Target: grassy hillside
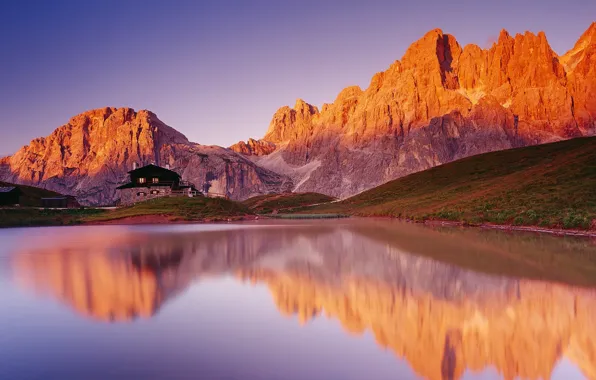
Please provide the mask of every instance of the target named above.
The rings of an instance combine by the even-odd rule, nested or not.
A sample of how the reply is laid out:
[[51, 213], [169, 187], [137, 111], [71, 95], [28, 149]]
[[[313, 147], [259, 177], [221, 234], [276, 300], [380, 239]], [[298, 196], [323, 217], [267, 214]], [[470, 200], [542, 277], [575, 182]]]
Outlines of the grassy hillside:
[[478, 155], [407, 176], [390, 182], [338, 203], [299, 210], [306, 213], [319, 212], [323, 213], [338, 212], [366, 216], [390, 216], [421, 220], [435, 219], [460, 221], [472, 223], [487, 223], [523, 225], [573, 229], [596, 229], [596, 138], [576, 138], [568, 141]]
[[322, 194], [310, 192], [312, 193], [294, 193], [272, 194], [257, 196], [244, 201], [243, 204], [255, 213], [264, 214], [269, 214], [275, 211], [280, 212], [284, 212], [291, 211], [292, 209], [323, 203], [327, 203], [335, 200], [335, 198]]
[[[87, 209], [48, 210], [33, 208], [12, 208], [0, 209], [0, 227], [52, 226], [69, 225], [115, 221], [126, 218], [157, 216], [161, 218], [158, 222], [166, 220], [175, 221], [219, 221], [231, 219], [238, 219], [250, 215], [254, 215], [249, 209], [240, 203], [220, 198], [210, 198], [198, 197], [194, 198], [182, 197], [174, 197], [170, 198], [160, 198], [140, 203], [133, 206], [120, 208], [112, 210], [85, 208]], [[152, 222], [150, 217], [145, 222]]]
[[104, 210], [90, 209], [62, 209], [58, 210], [54, 209], [18, 208], [4, 208], [0, 210], [0, 228], [9, 227], [23, 227], [46, 226], [74, 225], [82, 223], [84, 219], [105, 212]]
[[18, 187], [23, 193], [20, 199], [21, 206], [41, 207], [41, 198], [52, 197], [57, 197], [62, 195], [56, 192], [35, 187], [31, 186], [19, 185], [0, 181], [0, 187]]
[[132, 206], [124, 207], [87, 217], [82, 221], [89, 222], [105, 221], [135, 217], [153, 215], [167, 216], [172, 220], [184, 220], [189, 221], [208, 220], [212, 221], [234, 219], [249, 215], [255, 215], [248, 208], [240, 203], [221, 198], [193, 197], [166, 197], [145, 201]]

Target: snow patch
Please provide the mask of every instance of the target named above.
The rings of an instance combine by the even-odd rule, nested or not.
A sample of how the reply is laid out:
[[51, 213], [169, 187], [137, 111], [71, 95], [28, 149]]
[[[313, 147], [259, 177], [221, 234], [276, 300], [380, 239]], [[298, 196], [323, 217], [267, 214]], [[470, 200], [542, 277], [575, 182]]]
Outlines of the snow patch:
[[269, 155], [260, 157], [254, 160], [255, 163], [264, 168], [283, 175], [290, 177], [295, 185], [292, 191], [297, 191], [310, 177], [313, 172], [320, 167], [322, 163], [321, 160], [314, 160], [302, 166], [295, 166], [288, 164], [282, 157], [283, 149], [281, 149]]
[[314, 160], [309, 163], [301, 167], [297, 170], [297, 172], [302, 178], [295, 186], [293, 190], [294, 191], [295, 191], [307, 181], [310, 177], [313, 172], [320, 167], [322, 163], [321, 160]]

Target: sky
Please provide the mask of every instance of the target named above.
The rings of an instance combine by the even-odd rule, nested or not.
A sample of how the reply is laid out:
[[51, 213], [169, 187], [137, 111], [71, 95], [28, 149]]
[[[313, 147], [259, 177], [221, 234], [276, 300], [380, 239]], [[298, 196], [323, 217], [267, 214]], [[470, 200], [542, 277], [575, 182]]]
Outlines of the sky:
[[487, 48], [504, 27], [512, 34], [544, 30], [552, 48], [559, 54], [565, 53], [596, 18], [596, 0], [505, 0], [501, 1], [459, 0], [378, 1], [328, 0], [275, 1], [245, 0], [190, 1], [76, 0], [47, 1], [15, 0], [3, 2], [0, 14], [0, 131], [0, 156], [13, 153], [34, 138], [48, 135], [75, 115], [91, 109], [109, 106], [152, 110], [164, 122], [183, 133], [193, 142], [228, 146], [238, 141], [264, 136], [274, 111], [285, 105], [294, 106], [297, 97], [317, 106], [332, 102], [343, 87], [354, 85], [366, 88], [374, 73], [385, 70], [393, 61], [401, 58], [409, 45], [431, 29], [438, 28], [455, 36], [462, 46], [471, 42]]

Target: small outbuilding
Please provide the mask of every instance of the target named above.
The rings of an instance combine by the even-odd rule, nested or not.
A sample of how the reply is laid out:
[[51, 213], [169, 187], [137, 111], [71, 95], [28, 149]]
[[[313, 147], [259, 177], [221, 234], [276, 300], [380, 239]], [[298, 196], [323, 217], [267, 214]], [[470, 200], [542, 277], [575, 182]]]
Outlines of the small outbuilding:
[[20, 204], [20, 198], [23, 194], [19, 187], [11, 186], [9, 187], [0, 187], [0, 206], [12, 206]]
[[79, 208], [80, 204], [79, 203], [74, 196], [59, 196], [57, 197], [53, 197], [41, 198], [41, 206], [44, 208]]

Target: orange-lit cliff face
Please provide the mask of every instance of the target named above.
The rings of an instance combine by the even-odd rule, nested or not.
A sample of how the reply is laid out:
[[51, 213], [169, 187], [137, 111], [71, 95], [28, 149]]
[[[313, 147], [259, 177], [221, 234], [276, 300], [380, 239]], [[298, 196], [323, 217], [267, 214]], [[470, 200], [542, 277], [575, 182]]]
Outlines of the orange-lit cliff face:
[[467, 300], [457, 302], [422, 293], [417, 294], [406, 288], [364, 279], [349, 278], [339, 287], [322, 284], [304, 272], [285, 273], [263, 270], [255, 270], [238, 274], [253, 283], [266, 283], [281, 314], [297, 315], [301, 323], [325, 315], [339, 321], [347, 332], [358, 334], [368, 330], [373, 333], [379, 345], [391, 349], [396, 355], [405, 359], [419, 375], [432, 380], [460, 379], [466, 370], [480, 371], [494, 366], [505, 379], [549, 379], [558, 360], [565, 356], [574, 361], [588, 378], [596, 380], [596, 326], [591, 322], [596, 314], [596, 295], [593, 291], [529, 281], [520, 281], [507, 295], [486, 293], [483, 303]]
[[292, 173], [298, 191], [317, 191], [340, 197], [350, 195], [398, 177], [474, 154], [595, 134], [596, 127], [596, 22], [583, 35], [572, 50], [560, 57], [551, 49], [544, 33], [535, 34], [528, 32], [514, 36], [502, 31], [496, 43], [489, 49], [484, 50], [475, 45], [460, 46], [455, 37], [437, 29], [429, 32], [409, 48], [401, 60], [394, 63], [385, 71], [374, 75], [367, 89], [349, 87], [343, 90], [332, 104], [326, 104], [320, 109], [299, 99], [294, 107], [282, 107], [275, 113], [264, 139], [250, 144], [256, 147], [270, 143], [278, 144], [279, 150], [272, 155], [261, 149], [246, 150], [242, 144], [231, 147], [244, 154], [266, 155], [254, 161], [273, 170], [283, 170], [287, 167], [279, 162], [305, 167]]

